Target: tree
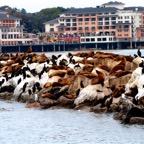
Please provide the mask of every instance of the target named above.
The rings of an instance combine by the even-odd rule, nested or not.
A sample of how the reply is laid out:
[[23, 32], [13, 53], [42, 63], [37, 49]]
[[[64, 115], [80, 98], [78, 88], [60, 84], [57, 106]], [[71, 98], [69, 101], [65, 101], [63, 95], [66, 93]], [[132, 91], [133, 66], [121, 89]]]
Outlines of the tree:
[[48, 35], [46, 38], [48, 42], [50, 41], [51, 37]]
[[22, 14], [26, 15], [27, 13], [25, 9], [23, 7], [20, 12]]
[[39, 40], [42, 41], [44, 38], [44, 36], [39, 36]]
[[39, 31], [40, 30], [34, 29], [33, 28], [32, 33], [37, 34]]

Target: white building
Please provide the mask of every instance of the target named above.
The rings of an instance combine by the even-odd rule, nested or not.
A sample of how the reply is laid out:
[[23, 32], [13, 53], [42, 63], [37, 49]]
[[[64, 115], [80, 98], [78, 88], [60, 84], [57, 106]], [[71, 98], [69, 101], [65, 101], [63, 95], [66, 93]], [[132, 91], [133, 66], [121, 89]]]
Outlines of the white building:
[[0, 45], [10, 45], [23, 44], [21, 43], [26, 44], [32, 42], [32, 39], [28, 39], [27, 37], [27, 39], [23, 37], [23, 30], [24, 28], [20, 24], [21, 19], [10, 15], [8, 13], [1, 11], [0, 12]]

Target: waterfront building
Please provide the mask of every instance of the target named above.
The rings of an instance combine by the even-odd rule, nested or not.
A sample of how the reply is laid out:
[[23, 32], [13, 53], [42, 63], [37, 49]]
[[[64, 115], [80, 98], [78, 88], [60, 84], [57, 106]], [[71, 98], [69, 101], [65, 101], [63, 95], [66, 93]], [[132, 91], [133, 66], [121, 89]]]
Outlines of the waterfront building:
[[119, 48], [121, 47], [121, 43], [129, 43], [129, 47], [137, 47], [137, 42], [141, 41], [141, 43], [144, 39], [144, 8], [142, 7], [124, 7], [124, 4], [120, 2], [115, 1], [113, 2], [111, 1], [100, 6], [84, 8], [72, 8], [65, 12], [59, 15], [59, 17], [53, 20], [49, 21], [45, 23], [45, 33], [52, 35], [54, 34], [60, 36], [68, 36], [72, 35], [76, 36], [80, 36], [80, 42], [83, 43], [95, 43], [96, 48], [98, 43], [107, 43], [107, 48], [109, 48], [109, 44], [111, 44], [110, 48], [112, 48], [114, 43], [117, 43], [117, 47]]
[[0, 46], [5, 45], [12, 45], [23, 44], [27, 44], [32, 42], [32, 38], [25, 37], [23, 33], [23, 31], [24, 27], [20, 24], [21, 19], [10, 15], [10, 14], [6, 12], [0, 11]]

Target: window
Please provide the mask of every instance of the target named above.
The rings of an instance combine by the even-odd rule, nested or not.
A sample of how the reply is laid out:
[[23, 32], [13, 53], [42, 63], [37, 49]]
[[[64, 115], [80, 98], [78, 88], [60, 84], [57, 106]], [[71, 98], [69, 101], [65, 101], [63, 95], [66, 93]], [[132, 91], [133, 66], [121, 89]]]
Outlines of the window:
[[125, 16], [125, 19], [129, 19], [129, 16]]
[[99, 21], [102, 21], [104, 19], [102, 18], [98, 18]]
[[108, 29], [109, 29], [109, 26], [106, 26], [103, 28]]
[[60, 19], [60, 21], [64, 21], [64, 19]]
[[89, 42], [91, 40], [88, 38], [86, 38], [86, 42]]
[[98, 15], [102, 15], [102, 13], [98, 13]]
[[50, 26], [54, 26], [54, 24], [50, 24]]
[[116, 20], [116, 17], [112, 17], [111, 20]]
[[85, 27], [85, 30], [89, 30], [89, 27]]
[[96, 23], [95, 22], [91, 22], [92, 25]]
[[86, 18], [83, 20], [88, 21], [89, 21], [89, 18]]
[[92, 30], [95, 30], [95, 27], [91, 27]]
[[66, 26], [71, 26], [71, 23], [66, 23]]
[[106, 38], [102, 38], [102, 41], [106, 41]]
[[106, 12], [107, 13], [103, 13], [106, 15], [110, 14]]
[[64, 23], [61, 23], [60, 26], [64, 26]]
[[78, 21], [83, 21], [83, 19], [81, 18], [79, 18]]
[[116, 29], [116, 27], [114, 26], [111, 27], [112, 29]]
[[66, 19], [66, 22], [70, 22], [71, 20], [70, 19]]
[[54, 30], [54, 28], [50, 28], [50, 32], [53, 32]]
[[112, 38], [109, 38], [109, 41], [112, 41]]
[[101, 41], [101, 38], [98, 38], [97, 41]]
[[125, 25], [124, 28], [129, 28], [129, 25]]
[[102, 29], [102, 26], [98, 26], [98, 29]]
[[95, 41], [95, 38], [91, 38], [91, 41]]
[[96, 21], [96, 18], [91, 18], [91, 21]]
[[114, 21], [113, 20], [112, 25], [115, 25], [117, 23]]
[[83, 42], [85, 42], [85, 39], [83, 38], [80, 40]]
[[103, 25], [103, 22], [98, 22], [98, 25]]
[[85, 22], [85, 25], [88, 25], [89, 23], [90, 22]]
[[115, 12], [111, 12], [111, 14], [117, 14]]
[[5, 39], [5, 35], [3, 33], [2, 35], [2, 39]]
[[128, 34], [125, 34], [125, 36], [128, 36]]
[[76, 26], [78, 24], [74, 23], [73, 22], [72, 26]]
[[66, 28], [66, 31], [70, 31], [70, 28]]
[[18, 38], [17, 37], [16, 33], [15, 35], [14, 33], [14, 39]]
[[120, 25], [117, 27], [120, 29], [123, 27]]
[[73, 22], [76, 22], [76, 19], [72, 19]]
[[78, 30], [77, 29], [76, 27], [72, 27], [73, 32], [74, 30]]
[[105, 25], [109, 25], [109, 22], [105, 22]]
[[78, 30], [82, 30], [82, 27], [79, 27]]
[[109, 20], [109, 17], [105, 17], [105, 20]]

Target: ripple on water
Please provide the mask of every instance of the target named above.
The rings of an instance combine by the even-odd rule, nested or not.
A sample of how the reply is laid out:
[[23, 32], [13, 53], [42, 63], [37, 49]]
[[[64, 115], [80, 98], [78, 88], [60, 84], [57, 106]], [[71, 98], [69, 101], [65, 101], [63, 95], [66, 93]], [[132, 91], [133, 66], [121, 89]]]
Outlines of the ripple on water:
[[50, 143], [51, 144], [96, 144], [94, 143], [103, 144], [121, 144], [125, 143], [129, 144], [133, 144], [136, 142], [142, 144], [143, 142], [142, 136], [143, 132], [144, 126], [134, 125], [123, 125], [118, 121], [113, 120], [111, 114], [106, 115], [104, 114], [98, 115], [100, 114], [89, 113], [81, 111], [69, 110], [65, 109], [53, 110], [46, 110], [26, 109], [24, 104], [13, 102], [11, 103], [0, 101], [0, 108], [4, 108], [9, 111], [0, 112], [0, 128], [1, 126], [0, 133], [1, 133], [0, 138], [0, 143], [12, 143], [17, 144], [22, 143], [20, 144], [30, 143], [35, 144], [39, 143], [44, 144]]

